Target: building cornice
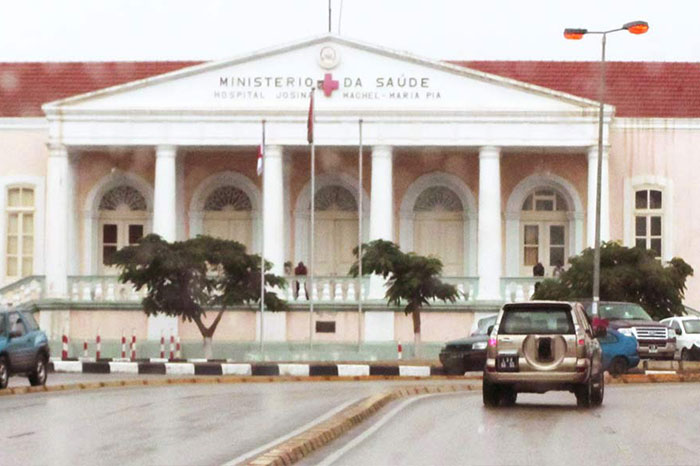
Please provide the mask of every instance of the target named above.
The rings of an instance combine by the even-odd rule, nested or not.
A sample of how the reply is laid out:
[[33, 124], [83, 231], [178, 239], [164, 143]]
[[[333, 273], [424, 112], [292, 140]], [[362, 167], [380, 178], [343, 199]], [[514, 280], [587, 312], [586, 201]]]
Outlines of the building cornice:
[[43, 117], [6, 117], [4, 118], [0, 118], [0, 130], [39, 130], [44, 131], [48, 130], [49, 124], [47, 118]]

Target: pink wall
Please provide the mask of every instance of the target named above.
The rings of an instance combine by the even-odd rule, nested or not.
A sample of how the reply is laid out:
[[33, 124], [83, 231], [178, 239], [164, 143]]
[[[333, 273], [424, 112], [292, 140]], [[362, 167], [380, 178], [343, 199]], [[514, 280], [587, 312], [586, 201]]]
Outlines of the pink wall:
[[1, 130], [0, 136], [0, 175], [5, 176], [19, 175], [40, 176], [45, 176], [48, 156], [48, 150], [46, 144], [48, 138], [46, 130]]
[[[611, 183], [611, 238], [623, 240], [625, 215], [631, 216], [632, 212], [624, 212], [624, 179], [641, 176], [653, 176], [662, 177], [672, 182], [673, 190], [672, 208], [673, 214], [672, 255], [680, 257], [696, 269], [696, 276], [687, 281], [686, 303], [695, 308], [700, 308], [700, 230], [700, 208], [697, 203], [700, 198], [700, 185], [696, 170], [700, 164], [698, 160], [698, 147], [700, 143], [700, 134], [697, 130], [679, 129], [673, 128], [680, 123], [669, 119], [666, 126], [659, 125], [659, 129], [615, 129], [611, 134], [610, 175]], [[646, 120], [629, 120], [643, 125]]]

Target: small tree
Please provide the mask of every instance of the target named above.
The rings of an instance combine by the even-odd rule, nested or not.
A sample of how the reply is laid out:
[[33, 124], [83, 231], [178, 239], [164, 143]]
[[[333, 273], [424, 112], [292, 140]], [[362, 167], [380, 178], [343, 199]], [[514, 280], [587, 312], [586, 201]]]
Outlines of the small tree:
[[[147, 294], [141, 302], [147, 315], [163, 314], [178, 317], [195, 322], [203, 338], [205, 357], [212, 358], [212, 339], [225, 310], [232, 306], [260, 302], [260, 256], [246, 253], [246, 247], [237, 242], [203, 236], [180, 242], [168, 243], [155, 234], [143, 238], [137, 245], [126, 247], [114, 253], [109, 262], [121, 269], [119, 281], [132, 283], [138, 290], [146, 286]], [[266, 291], [264, 296], [266, 308], [272, 311], [285, 310], [286, 302], [280, 299], [275, 292]], [[284, 279], [273, 274], [265, 273], [265, 285], [271, 287], [282, 287], [286, 285]], [[221, 308], [208, 328], [203, 321], [206, 308]], [[271, 264], [265, 261], [265, 271], [270, 270]]]
[[[628, 248], [614, 242], [606, 242], [601, 245], [600, 299], [607, 301], [622, 301], [638, 303], [655, 319], [659, 319], [682, 313], [686, 278], [693, 275], [693, 268], [680, 258], [673, 258], [666, 266], [654, 257], [654, 252], [640, 248]], [[569, 258], [570, 268], [561, 274], [559, 280], [548, 279], [541, 282], [534, 295], [534, 299], [547, 299], [562, 300], [588, 298], [592, 295], [594, 250], [589, 247], [579, 255]]]
[[[403, 253], [395, 243], [383, 240], [375, 240], [363, 246], [363, 253], [362, 262], [363, 274], [377, 274], [388, 280], [388, 287], [385, 296], [389, 305], [402, 306], [405, 302], [404, 313], [412, 315], [414, 334], [414, 344], [418, 355], [421, 343], [421, 320], [420, 311], [424, 305], [429, 305], [432, 299], [454, 302], [458, 296], [458, 292], [454, 286], [442, 282], [439, 278], [442, 272], [442, 264], [440, 260], [434, 257], [426, 257], [411, 253]], [[351, 268], [350, 272], [351, 276], [357, 276], [359, 268], [357, 261]], [[358, 257], [358, 248], [354, 248], [354, 255]]]

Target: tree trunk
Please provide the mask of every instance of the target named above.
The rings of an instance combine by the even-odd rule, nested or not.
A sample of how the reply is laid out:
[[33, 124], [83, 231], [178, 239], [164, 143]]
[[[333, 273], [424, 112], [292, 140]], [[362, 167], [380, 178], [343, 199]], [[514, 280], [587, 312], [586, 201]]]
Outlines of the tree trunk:
[[421, 324], [420, 307], [415, 307], [412, 312], [412, 316], [414, 333], [414, 358], [418, 359], [422, 357], [423, 355], [421, 343]]
[[203, 337], [203, 341], [204, 357], [207, 359], [212, 359], [213, 355], [212, 340], [216, 329], [223, 315], [224, 311], [222, 308], [218, 313], [213, 322], [211, 326], [208, 328], [204, 325], [200, 317], [197, 317], [193, 319], [197, 326], [200, 332]]
[[204, 357], [208, 360], [213, 358], [212, 337], [210, 336], [208, 337], [204, 337], [203, 340]]

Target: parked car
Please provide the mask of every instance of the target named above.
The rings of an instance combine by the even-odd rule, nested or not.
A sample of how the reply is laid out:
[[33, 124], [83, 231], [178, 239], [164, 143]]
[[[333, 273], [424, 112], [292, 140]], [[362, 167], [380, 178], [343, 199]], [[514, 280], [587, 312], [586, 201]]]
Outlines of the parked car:
[[618, 375], [626, 373], [630, 369], [635, 367], [640, 363], [640, 358], [638, 354], [638, 344], [636, 339], [632, 336], [627, 336], [611, 328], [607, 330], [607, 335], [598, 339], [602, 349], [603, 368], [613, 375]]
[[441, 351], [439, 357], [444, 369], [447, 374], [463, 374], [468, 371], [482, 371], [486, 360], [486, 351], [488, 339], [487, 331], [489, 327], [494, 326], [497, 315], [495, 315], [479, 319], [476, 323], [475, 328], [470, 336], [447, 342], [445, 346]]
[[44, 332], [40, 330], [35, 320], [30, 312], [10, 310], [0, 310], [0, 389], [7, 387], [11, 375], [24, 375], [28, 377], [31, 385], [42, 385], [46, 384], [49, 356], [48, 340]]
[[676, 346], [677, 350], [676, 357], [682, 360], [700, 360], [700, 317], [688, 316], [682, 317], [675, 317], [664, 319], [661, 322], [671, 327], [676, 332]]
[[579, 406], [587, 407], [602, 405], [604, 394], [604, 383], [601, 345], [596, 338], [606, 336], [606, 329], [602, 327], [594, 329], [586, 316], [583, 306], [578, 303], [547, 301], [522, 302], [503, 305], [488, 341], [486, 362], [483, 381], [483, 402], [486, 407], [515, 404], [518, 392], [544, 393], [551, 390], [567, 390], [574, 393]]
[[[676, 349], [676, 334], [665, 323], [654, 321], [641, 306], [635, 303], [601, 301], [599, 303], [598, 318], [609, 321], [609, 327], [627, 336], [634, 336], [639, 344], [638, 355], [643, 358], [664, 359], [673, 359]], [[585, 302], [587, 316], [592, 317], [591, 302]]]

